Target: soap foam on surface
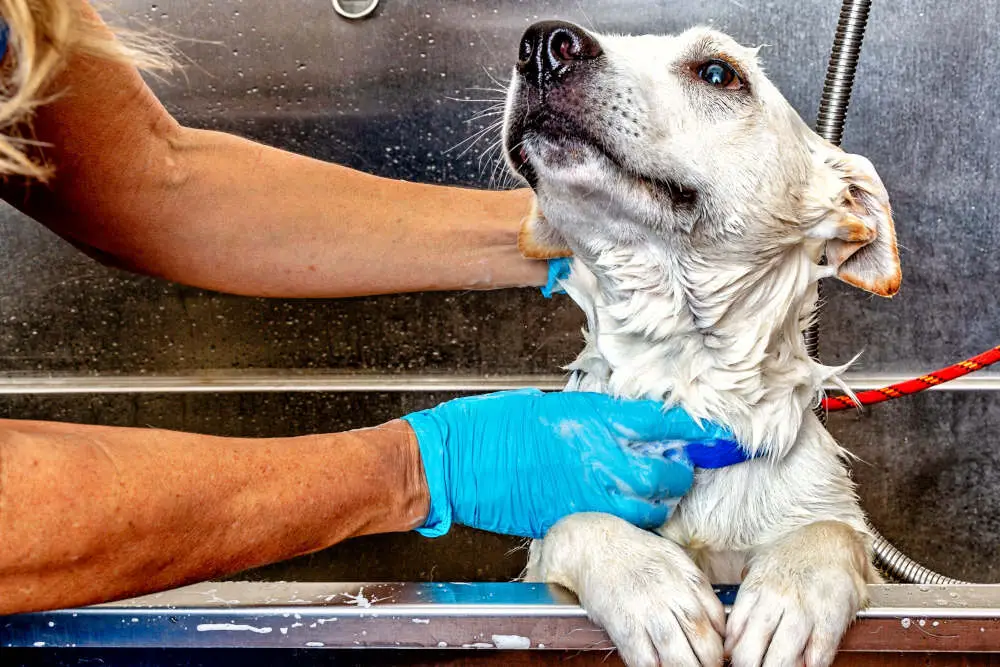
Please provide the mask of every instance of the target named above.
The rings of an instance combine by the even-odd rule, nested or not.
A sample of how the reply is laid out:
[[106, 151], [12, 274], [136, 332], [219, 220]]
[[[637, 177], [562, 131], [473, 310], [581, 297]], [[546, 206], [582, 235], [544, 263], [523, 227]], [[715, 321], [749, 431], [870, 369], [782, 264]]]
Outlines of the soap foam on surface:
[[223, 623], [225, 624], [199, 624], [196, 628], [198, 632], [213, 631], [247, 631], [259, 634], [267, 634], [273, 631], [271, 627], [256, 627], [248, 625]]
[[494, 634], [491, 638], [493, 643], [497, 649], [516, 650], [528, 649], [531, 645], [531, 640], [527, 637], [516, 635], [504, 635]]

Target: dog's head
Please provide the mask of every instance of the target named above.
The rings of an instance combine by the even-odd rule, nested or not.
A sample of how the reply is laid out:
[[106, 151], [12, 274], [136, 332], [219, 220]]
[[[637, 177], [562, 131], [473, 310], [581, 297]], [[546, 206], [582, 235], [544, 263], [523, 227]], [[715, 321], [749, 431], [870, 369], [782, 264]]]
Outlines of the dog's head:
[[872, 165], [864, 158], [842, 152], [813, 133], [761, 71], [754, 49], [744, 48], [726, 35], [701, 27], [673, 36], [600, 36], [568, 23], [544, 22], [530, 27], [524, 35], [508, 96], [504, 138], [508, 163], [536, 192], [537, 208], [521, 229], [520, 248], [528, 257], [547, 258], [575, 254], [586, 260], [612, 249], [645, 247], [710, 266], [716, 262], [737, 263], [747, 275], [790, 248], [802, 248], [814, 262], [825, 253], [829, 267], [814, 274], [834, 276], [883, 297], [897, 292], [901, 277], [888, 195]]

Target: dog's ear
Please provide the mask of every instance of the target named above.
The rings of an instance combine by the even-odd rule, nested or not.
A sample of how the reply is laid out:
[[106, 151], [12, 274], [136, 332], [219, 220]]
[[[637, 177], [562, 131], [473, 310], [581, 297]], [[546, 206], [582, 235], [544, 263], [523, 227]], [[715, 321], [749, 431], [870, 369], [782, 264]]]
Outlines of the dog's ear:
[[902, 279], [892, 213], [887, 191], [872, 164], [865, 157], [846, 153], [828, 143], [820, 149], [817, 175], [805, 198], [805, 218], [809, 236], [825, 240], [825, 251], [829, 268], [838, 279], [879, 296], [892, 297], [898, 290]]
[[531, 213], [522, 221], [518, 235], [518, 248], [523, 256], [530, 259], [551, 259], [571, 256], [572, 252], [562, 235], [552, 227], [538, 208], [537, 200], [533, 198]]

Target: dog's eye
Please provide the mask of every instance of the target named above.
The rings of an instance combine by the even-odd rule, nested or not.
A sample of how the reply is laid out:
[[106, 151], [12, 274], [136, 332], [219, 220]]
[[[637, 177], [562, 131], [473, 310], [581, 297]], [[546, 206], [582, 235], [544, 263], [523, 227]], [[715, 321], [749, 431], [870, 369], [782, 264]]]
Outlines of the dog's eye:
[[733, 67], [724, 61], [720, 60], [711, 60], [699, 66], [697, 73], [699, 78], [712, 86], [720, 88], [733, 89], [741, 87], [742, 82], [739, 76]]

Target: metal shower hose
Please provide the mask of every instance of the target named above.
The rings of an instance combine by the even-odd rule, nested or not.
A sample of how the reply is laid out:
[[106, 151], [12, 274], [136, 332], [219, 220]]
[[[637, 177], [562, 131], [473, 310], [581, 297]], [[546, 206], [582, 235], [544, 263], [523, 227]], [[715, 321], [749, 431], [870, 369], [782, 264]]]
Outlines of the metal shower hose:
[[[844, 125], [871, 4], [871, 0], [844, 0], [841, 10], [819, 108], [816, 130], [819, 135], [839, 147], [842, 140]], [[906, 583], [952, 585], [969, 583], [939, 574], [919, 564], [893, 545], [869, 522], [868, 529], [873, 539], [873, 547], [876, 558], [891, 575]], [[812, 358], [818, 359], [818, 316], [807, 329], [804, 336], [807, 350]], [[825, 424], [826, 414], [819, 410], [818, 416]]]

